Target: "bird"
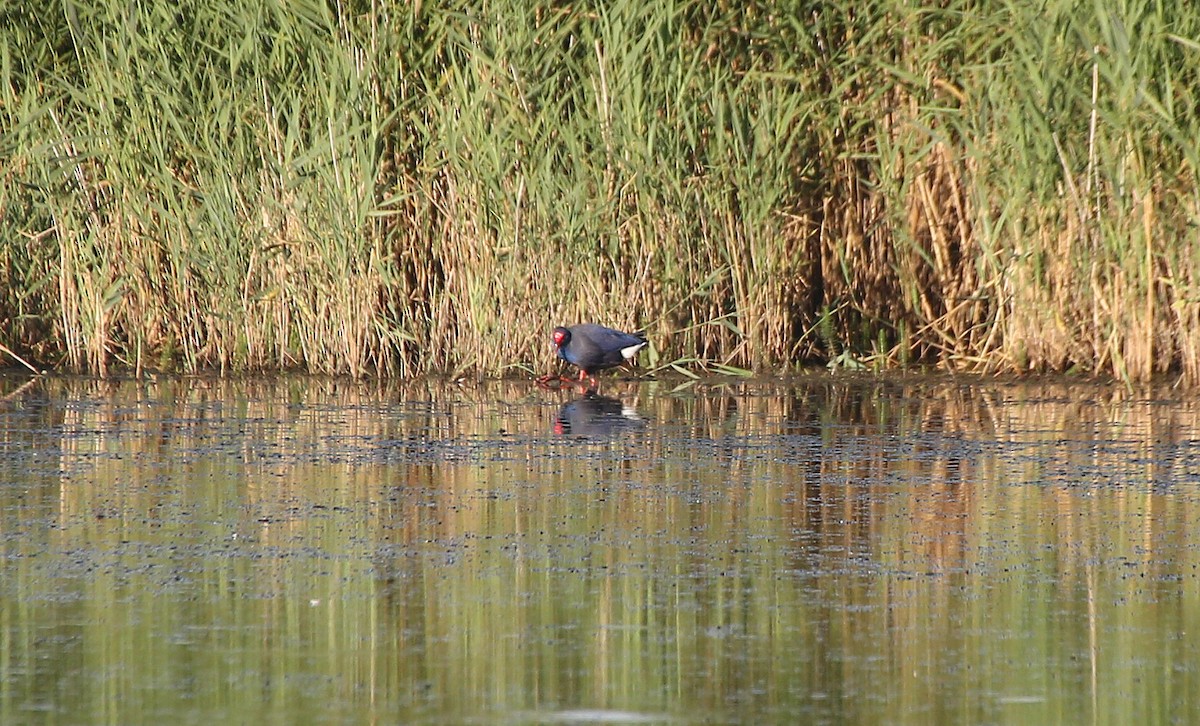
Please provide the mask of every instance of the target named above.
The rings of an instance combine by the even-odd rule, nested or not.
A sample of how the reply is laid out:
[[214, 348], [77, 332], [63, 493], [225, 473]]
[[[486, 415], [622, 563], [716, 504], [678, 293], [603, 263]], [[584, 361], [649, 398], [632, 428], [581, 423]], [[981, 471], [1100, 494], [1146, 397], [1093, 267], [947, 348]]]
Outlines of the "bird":
[[[581, 386], [586, 377], [594, 389], [597, 385], [595, 374], [602, 370], [618, 366], [634, 359], [639, 351], [649, 343], [643, 332], [627, 333], [593, 323], [584, 323], [567, 327], [561, 326], [554, 328], [552, 338], [559, 357], [580, 369], [578, 381]], [[546, 376], [539, 380], [545, 384], [556, 376]], [[559, 376], [559, 380], [574, 382]]]

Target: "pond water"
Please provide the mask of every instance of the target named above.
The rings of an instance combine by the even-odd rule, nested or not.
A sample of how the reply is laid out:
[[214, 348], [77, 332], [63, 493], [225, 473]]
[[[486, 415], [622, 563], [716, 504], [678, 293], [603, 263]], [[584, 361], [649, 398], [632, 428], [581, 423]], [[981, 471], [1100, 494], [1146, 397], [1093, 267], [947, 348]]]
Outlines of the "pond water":
[[1200, 403], [1172, 388], [1138, 390], [1056, 381], [1014, 382], [922, 377], [849, 378], [816, 375], [785, 380], [671, 382], [606, 380], [602, 398], [540, 390], [527, 383], [357, 382], [295, 377], [249, 380], [182, 379], [111, 382], [66, 378], [0, 381], [0, 723], [21, 723], [875, 723], [1200, 723]]

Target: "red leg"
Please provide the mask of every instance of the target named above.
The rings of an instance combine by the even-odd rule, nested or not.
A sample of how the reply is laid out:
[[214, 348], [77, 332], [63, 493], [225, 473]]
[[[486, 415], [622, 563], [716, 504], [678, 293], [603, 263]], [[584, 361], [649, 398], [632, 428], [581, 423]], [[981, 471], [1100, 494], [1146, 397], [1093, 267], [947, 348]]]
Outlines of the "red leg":
[[581, 369], [580, 372], [578, 382], [579, 387], [583, 388], [585, 379], [587, 382], [587, 386], [586, 390], [594, 391], [598, 390], [598, 382], [595, 376], [589, 374], [585, 371]]

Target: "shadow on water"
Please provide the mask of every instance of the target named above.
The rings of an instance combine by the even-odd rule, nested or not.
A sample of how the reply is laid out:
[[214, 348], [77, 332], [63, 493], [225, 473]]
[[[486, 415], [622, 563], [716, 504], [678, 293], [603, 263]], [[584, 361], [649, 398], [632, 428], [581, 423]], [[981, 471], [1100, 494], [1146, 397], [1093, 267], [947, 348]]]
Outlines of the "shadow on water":
[[1200, 618], [1200, 402], [1167, 388], [1137, 391], [1065, 382], [990, 382], [939, 378], [847, 379], [823, 375], [780, 381], [702, 382], [683, 392], [655, 381], [606, 383], [605, 396], [541, 391], [522, 381], [463, 386], [436, 381], [362, 383], [299, 377], [251, 380], [169, 379], [155, 383], [49, 379], [17, 391], [23, 379], [1, 380], [0, 435], [0, 722], [176, 721], [378, 721], [395, 723], [944, 722], [1129, 722], [1145, 716], [1184, 723], [1200, 720], [1200, 665], [1188, 640]]

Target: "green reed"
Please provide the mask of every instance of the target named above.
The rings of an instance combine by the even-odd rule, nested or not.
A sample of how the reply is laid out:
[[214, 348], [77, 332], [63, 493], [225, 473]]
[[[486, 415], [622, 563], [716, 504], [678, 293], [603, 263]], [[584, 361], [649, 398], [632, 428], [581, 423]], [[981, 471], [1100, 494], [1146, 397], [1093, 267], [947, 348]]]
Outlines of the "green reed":
[[1200, 377], [1200, 248], [1196, 239], [1199, 17], [1171, 3], [1133, 0], [1116, 9], [1076, 3], [948, 0], [932, 8], [896, 2], [597, 4], [593, 7], [513, 2], [417, 4], [378, 0], [346, 4], [8, 3], [0, 18], [0, 344], [46, 363], [103, 373], [112, 365], [142, 369], [291, 368], [356, 374], [494, 374], [551, 363], [545, 332], [555, 323], [588, 320], [648, 331], [654, 343], [649, 362], [777, 370], [808, 362], [884, 366], [918, 362], [981, 370], [1082, 369], [1140, 379], [1169, 370]]

